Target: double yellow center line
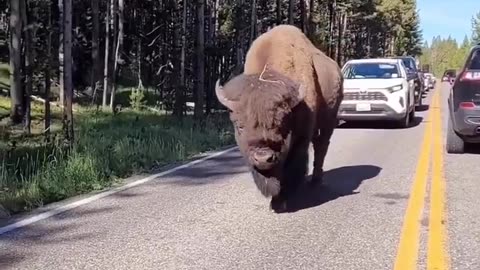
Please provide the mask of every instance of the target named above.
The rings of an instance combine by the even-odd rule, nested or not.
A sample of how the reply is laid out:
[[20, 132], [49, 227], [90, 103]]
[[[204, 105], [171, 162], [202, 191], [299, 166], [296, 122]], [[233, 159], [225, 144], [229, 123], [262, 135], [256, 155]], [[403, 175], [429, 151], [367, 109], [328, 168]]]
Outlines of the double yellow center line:
[[424, 207], [430, 168], [430, 161], [432, 172], [430, 186], [430, 203], [428, 229], [427, 264], [427, 270], [444, 270], [449, 269], [449, 262], [447, 257], [445, 217], [445, 182], [443, 164], [443, 143], [441, 109], [440, 95], [441, 87], [437, 87], [433, 97], [432, 103], [426, 124], [424, 137], [420, 151], [420, 155], [407, 208], [405, 215], [396, 259], [394, 267], [395, 270], [412, 270], [417, 269], [417, 264], [419, 252], [420, 229], [422, 216]]

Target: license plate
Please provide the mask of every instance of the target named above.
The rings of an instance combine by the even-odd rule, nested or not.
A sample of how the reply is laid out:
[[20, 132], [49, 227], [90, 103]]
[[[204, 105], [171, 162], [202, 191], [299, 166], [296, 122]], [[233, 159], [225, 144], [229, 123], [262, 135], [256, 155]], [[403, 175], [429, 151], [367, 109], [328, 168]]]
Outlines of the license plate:
[[368, 103], [358, 103], [360, 104], [356, 104], [356, 111], [371, 111], [371, 105]]

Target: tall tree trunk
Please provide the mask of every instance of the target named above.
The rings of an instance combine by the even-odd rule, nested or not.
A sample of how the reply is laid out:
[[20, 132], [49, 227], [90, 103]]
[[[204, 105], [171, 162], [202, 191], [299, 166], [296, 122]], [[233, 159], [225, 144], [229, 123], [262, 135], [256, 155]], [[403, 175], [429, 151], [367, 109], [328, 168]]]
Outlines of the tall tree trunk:
[[10, 17], [10, 42], [9, 46], [10, 56], [10, 85], [11, 107], [11, 112], [10, 117], [13, 124], [17, 124], [21, 123], [24, 114], [23, 101], [23, 87], [21, 77], [21, 36], [22, 28], [20, 4], [19, 0], [11, 0], [10, 7], [11, 12]]
[[346, 15], [345, 11], [341, 11], [339, 14], [339, 16], [337, 18], [338, 25], [337, 26], [338, 35], [337, 36], [337, 40], [336, 59], [337, 63], [341, 66], [342, 66], [341, 61], [342, 63], [342, 49], [343, 37], [344, 19], [346, 16]]
[[64, 83], [64, 39], [64, 4], [64, 0], [58, 0], [58, 6], [59, 18], [58, 22], [59, 28], [59, 47], [58, 52], [59, 56], [59, 79], [58, 77], [59, 83], [59, 94], [60, 104], [64, 105], [65, 101], [63, 88], [64, 90]]
[[[176, 57], [179, 50], [177, 50], [181, 47], [180, 40], [181, 42], [180, 37], [182, 35], [181, 30], [175, 22], [174, 26], [174, 33], [173, 37], [174, 47], [174, 64], [173, 62], [175, 74], [180, 74], [181, 72], [181, 59]], [[173, 115], [180, 118], [182, 117], [182, 110], [181, 91], [180, 89], [182, 84], [179, 80], [175, 85], [175, 98], [173, 111]], [[184, 3], [185, 5], [185, 0]]]
[[99, 0], [91, 0], [92, 10], [93, 29], [92, 34], [92, 69], [91, 84], [91, 88], [93, 92], [93, 102], [95, 102], [96, 97], [99, 78], [98, 74], [100, 69], [99, 68], [99, 33], [100, 29], [99, 14]]
[[220, 0], [214, 0], [215, 2], [215, 14], [214, 18], [215, 28], [215, 33], [217, 33], [218, 32], [220, 28], [220, 24], [218, 19], [220, 10]]
[[282, 16], [282, 0], [277, 0], [276, 3], [276, 7], [277, 17], [276, 15], [277, 25], [283, 24], [282, 23], [283, 19]]
[[182, 116], [183, 114], [183, 108], [185, 100], [185, 95], [186, 83], [185, 79], [186, 65], [186, 50], [187, 45], [186, 41], [187, 29], [188, 12], [187, 14], [188, 9], [188, 5], [187, 4], [189, 0], [184, 0], [183, 10], [182, 25], [182, 36], [181, 53], [180, 62], [181, 60], [180, 75], [180, 85], [181, 83], [180, 91], [178, 94], [180, 98], [181, 105], [182, 111]]
[[250, 44], [252, 43], [257, 36], [257, 0], [252, 0], [251, 13], [251, 25], [250, 40]]
[[289, 14], [288, 24], [289, 24], [293, 25], [294, 23], [294, 12], [295, 0], [289, 0], [289, 9], [288, 16]]
[[308, 5], [307, 27], [307, 35], [311, 40], [316, 30], [316, 25], [314, 25], [313, 20], [313, 15], [315, 11], [315, 1], [313, 0], [309, 0], [310, 1]]
[[105, 37], [105, 42], [104, 65], [104, 79], [103, 88], [102, 105], [104, 108], [107, 107], [108, 91], [109, 93], [110, 87], [110, 60], [109, 62], [110, 56], [110, 25], [111, 15], [112, 11], [111, 6], [108, 2], [107, 4], [107, 8], [105, 22], [105, 28], [106, 32]]
[[204, 44], [204, 0], [198, 0], [197, 13], [197, 23], [198, 27], [197, 34], [197, 74], [196, 99], [195, 104], [194, 115], [196, 119], [203, 119], [204, 91], [204, 77], [205, 73]]
[[300, 0], [300, 4], [301, 22], [301, 28], [304, 34], [308, 34], [308, 0]]
[[73, 114], [73, 96], [72, 67], [72, 4], [72, 0], [64, 0], [63, 12], [64, 18], [64, 56], [63, 60], [64, 68], [64, 104], [63, 123], [63, 127], [66, 141], [68, 142], [70, 146], [74, 143]]
[[45, 140], [48, 144], [50, 141], [50, 126], [51, 118], [50, 99], [51, 77], [50, 71], [51, 65], [51, 60], [52, 34], [53, 30], [52, 29], [52, 7], [51, 2], [48, 9], [48, 22], [47, 29], [48, 27], [47, 48], [47, 58], [45, 68], [45, 92], [44, 97], [45, 101], [44, 122], [45, 136]]
[[336, 0], [330, 0], [329, 5], [329, 17], [330, 15], [329, 22], [329, 28], [330, 26], [329, 33], [329, 50], [328, 48], [329, 57], [334, 58], [334, 44], [333, 39], [334, 41], [334, 28], [336, 17]]
[[183, 115], [184, 98], [185, 82], [185, 63], [186, 45], [187, 23], [187, 16], [188, 0], [183, 0], [182, 24], [181, 33], [181, 39], [180, 64], [179, 68], [180, 78], [179, 83], [175, 93], [175, 97], [174, 114], [178, 117], [182, 117]]
[[116, 10], [118, 13], [118, 35], [115, 53], [114, 61], [113, 78], [113, 82], [110, 103], [110, 107], [114, 112], [115, 104], [115, 97], [117, 86], [118, 69], [118, 65], [120, 61], [120, 51], [122, 47], [123, 42], [123, 38], [124, 8], [124, 0], [118, 0], [118, 5]]
[[[138, 83], [137, 88], [139, 89], [143, 89], [144, 87], [142, 77], [143, 72], [142, 71], [142, 58], [143, 60], [142, 53], [142, 45], [143, 47], [142, 40], [142, 34], [138, 32], [137, 39], [137, 50], [136, 54], [138, 66], [138, 70], [137, 75]], [[137, 22], [138, 18], [139, 18], [137, 9], [134, 9], [134, 21]], [[143, 20], [141, 15], [140, 17], [140, 21], [138, 25], [143, 25]], [[137, 32], [140, 29], [136, 29]]]
[[391, 48], [390, 46], [390, 56], [394, 56], [395, 54], [395, 45], [396, 39], [394, 34], [392, 34], [390, 44]]
[[33, 17], [29, 12], [27, 0], [20, 0], [22, 20], [25, 31], [25, 82], [24, 105], [25, 110], [24, 119], [25, 119], [24, 126], [24, 130], [27, 134], [31, 134], [31, 95], [33, 87], [33, 66], [32, 68], [34, 58], [32, 45], [33, 39], [33, 24], [27, 19]]

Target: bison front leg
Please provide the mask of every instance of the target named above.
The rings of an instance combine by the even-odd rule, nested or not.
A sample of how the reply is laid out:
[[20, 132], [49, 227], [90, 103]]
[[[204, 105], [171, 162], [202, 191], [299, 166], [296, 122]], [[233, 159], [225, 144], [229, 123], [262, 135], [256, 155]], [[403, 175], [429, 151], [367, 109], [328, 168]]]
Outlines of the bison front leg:
[[323, 169], [324, 163], [329, 146], [332, 135], [336, 126], [336, 120], [334, 124], [328, 125], [328, 127], [320, 128], [320, 134], [316, 136], [312, 139], [314, 150], [314, 156], [313, 173], [311, 181], [312, 185], [321, 184], [323, 181]]
[[306, 140], [301, 140], [301, 142], [292, 147], [292, 151], [289, 155], [284, 165], [282, 175], [280, 193], [272, 198], [270, 205], [271, 209], [278, 213], [286, 211], [288, 208], [287, 202], [298, 189], [300, 185], [303, 181], [308, 171], [308, 149], [309, 143], [308, 139], [304, 139]]

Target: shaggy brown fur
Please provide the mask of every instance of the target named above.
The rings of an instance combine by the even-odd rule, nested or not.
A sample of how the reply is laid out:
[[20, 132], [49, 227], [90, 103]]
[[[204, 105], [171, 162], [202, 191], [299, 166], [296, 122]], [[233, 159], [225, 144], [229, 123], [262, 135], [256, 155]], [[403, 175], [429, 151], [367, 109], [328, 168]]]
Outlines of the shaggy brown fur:
[[339, 105], [343, 98], [343, 79], [339, 66], [322, 52], [316, 48], [298, 28], [290, 25], [280, 25], [258, 37], [252, 44], [247, 54], [243, 73], [235, 77], [222, 87], [217, 83], [216, 92], [219, 101], [231, 110], [230, 116], [235, 128], [235, 137], [241, 151], [250, 167], [256, 184], [264, 196], [272, 196], [271, 208], [277, 210], [286, 208], [286, 200], [296, 188], [307, 172], [308, 148], [310, 141], [315, 146], [313, 181], [318, 183], [322, 180], [324, 160], [329, 146], [329, 142], [337, 123], [336, 117]]

